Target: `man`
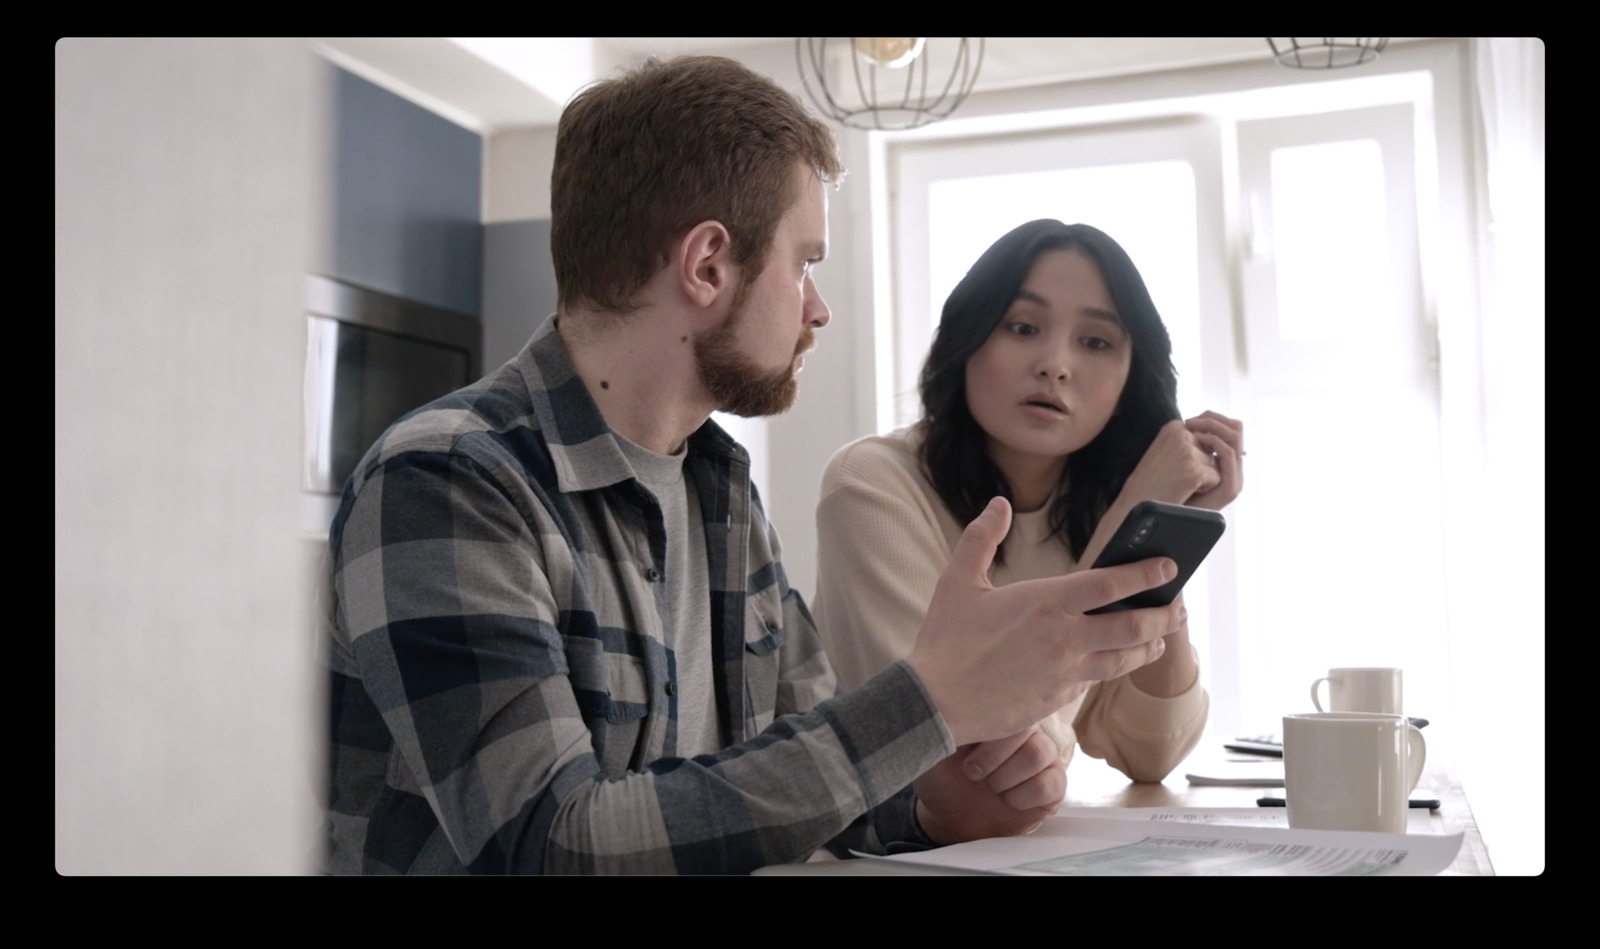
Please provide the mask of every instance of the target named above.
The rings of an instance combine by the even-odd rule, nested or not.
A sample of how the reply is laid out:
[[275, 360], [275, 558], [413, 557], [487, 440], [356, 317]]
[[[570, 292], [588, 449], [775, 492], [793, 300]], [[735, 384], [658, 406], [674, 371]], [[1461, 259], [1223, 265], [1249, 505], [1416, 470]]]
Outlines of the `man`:
[[1120, 675], [1155, 658], [1180, 619], [1175, 608], [1086, 617], [1082, 612], [1170, 578], [1169, 560], [993, 590], [984, 577], [1010, 516], [1002, 500], [974, 521], [940, 584], [912, 657], [841, 696], [806, 607], [785, 580], [776, 537], [749, 482], [748, 455], [707, 418], [717, 408], [753, 416], [784, 411], [793, 401], [802, 358], [830, 317], [810, 274], [827, 253], [826, 187], [842, 174], [831, 133], [774, 83], [726, 59], [688, 58], [648, 65], [585, 90], [561, 116], [552, 184], [552, 248], [559, 289], [558, 310], [516, 358], [481, 381], [399, 420], [352, 474], [330, 534], [331, 729], [330, 868], [333, 872], [740, 872], [805, 857], [826, 844], [878, 851], [1028, 831], [1061, 802], [1066, 778], [1036, 723], [1088, 681]]

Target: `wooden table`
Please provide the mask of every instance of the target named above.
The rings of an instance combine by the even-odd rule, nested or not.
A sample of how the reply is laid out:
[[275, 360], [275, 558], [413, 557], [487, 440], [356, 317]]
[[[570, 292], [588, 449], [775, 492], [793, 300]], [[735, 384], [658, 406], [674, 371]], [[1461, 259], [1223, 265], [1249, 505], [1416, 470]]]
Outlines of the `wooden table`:
[[[1192, 755], [1160, 783], [1135, 783], [1103, 761], [1076, 753], [1068, 768], [1068, 788], [1063, 807], [1175, 807], [1222, 808], [1255, 807], [1259, 796], [1282, 797], [1283, 789], [1189, 784], [1184, 775], [1191, 772], [1212, 773], [1230, 757], [1248, 759], [1222, 750], [1222, 739], [1206, 736]], [[1418, 794], [1429, 792], [1440, 801], [1440, 808], [1429, 813], [1427, 832], [1443, 834], [1463, 833], [1463, 843], [1455, 861], [1442, 875], [1492, 875], [1494, 870], [1458, 779], [1448, 764], [1429, 760], [1418, 788]], [[757, 871], [758, 875], [964, 875], [961, 871], [876, 860], [830, 860], [770, 867]]]

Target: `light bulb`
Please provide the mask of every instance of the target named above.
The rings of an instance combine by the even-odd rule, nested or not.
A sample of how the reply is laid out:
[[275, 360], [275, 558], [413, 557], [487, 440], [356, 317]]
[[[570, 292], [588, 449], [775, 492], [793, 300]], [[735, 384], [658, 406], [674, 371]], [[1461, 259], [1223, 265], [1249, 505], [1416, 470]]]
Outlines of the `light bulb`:
[[902, 68], [915, 59], [923, 49], [925, 38], [878, 38], [856, 37], [854, 41], [856, 52], [873, 65], [888, 68]]

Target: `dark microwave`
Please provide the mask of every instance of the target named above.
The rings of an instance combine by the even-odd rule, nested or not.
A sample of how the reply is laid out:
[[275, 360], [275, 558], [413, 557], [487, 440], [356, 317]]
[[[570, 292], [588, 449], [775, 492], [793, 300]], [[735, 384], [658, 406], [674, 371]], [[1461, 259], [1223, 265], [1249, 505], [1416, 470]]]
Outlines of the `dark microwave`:
[[475, 317], [400, 298], [322, 276], [306, 276], [307, 351], [305, 381], [305, 444], [304, 489], [312, 493], [337, 495], [362, 456], [390, 424], [409, 411], [476, 380], [480, 375], [482, 323]]

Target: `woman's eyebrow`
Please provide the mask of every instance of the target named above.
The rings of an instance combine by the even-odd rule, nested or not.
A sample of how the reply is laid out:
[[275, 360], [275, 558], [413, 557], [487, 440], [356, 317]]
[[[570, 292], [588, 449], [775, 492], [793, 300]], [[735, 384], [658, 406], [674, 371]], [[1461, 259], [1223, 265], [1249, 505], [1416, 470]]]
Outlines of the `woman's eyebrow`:
[[1120, 328], [1122, 325], [1120, 317], [1116, 312], [1097, 308], [1090, 307], [1079, 311], [1087, 318], [1103, 320], [1115, 324]]
[[[1093, 307], [1086, 307], [1080, 311], [1081, 315], [1087, 318], [1103, 320], [1114, 324], [1121, 328], [1122, 324], [1119, 314], [1114, 311]], [[1048, 309], [1052, 306], [1042, 295], [1023, 287], [1017, 293], [1016, 302], [1027, 302]]]

